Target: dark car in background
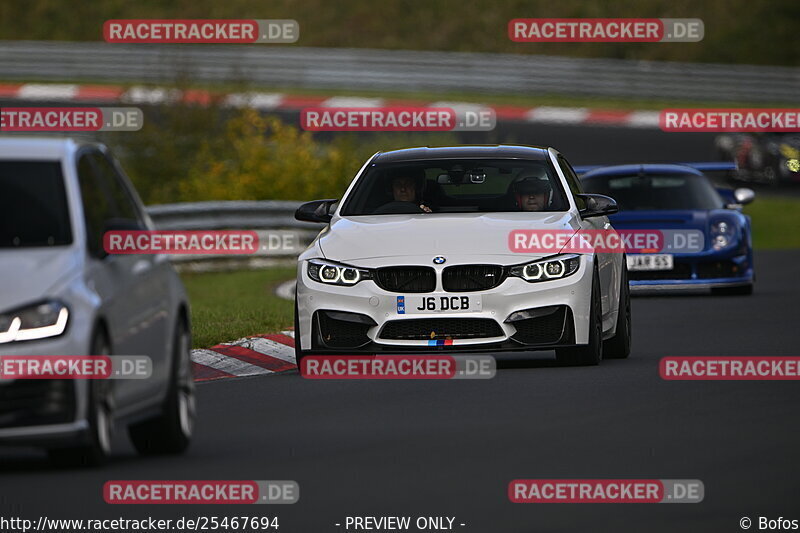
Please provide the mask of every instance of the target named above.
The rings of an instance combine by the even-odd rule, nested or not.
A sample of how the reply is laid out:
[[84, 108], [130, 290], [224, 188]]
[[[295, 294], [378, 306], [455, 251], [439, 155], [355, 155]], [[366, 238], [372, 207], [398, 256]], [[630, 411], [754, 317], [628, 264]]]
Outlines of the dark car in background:
[[[709, 289], [716, 293], [737, 294], [751, 294], [755, 278], [750, 217], [741, 212], [741, 206], [753, 200], [754, 192], [744, 188], [735, 190], [716, 188], [702, 171], [684, 164], [633, 164], [603, 167], [577, 167], [584, 189], [588, 192], [612, 196], [617, 201], [620, 211], [609, 217], [616, 230], [660, 230], [671, 235], [696, 235], [701, 243], [697, 249], [661, 250], [656, 253], [627, 253], [630, 285], [633, 290], [686, 290]], [[697, 164], [701, 168], [711, 168], [712, 164]]]

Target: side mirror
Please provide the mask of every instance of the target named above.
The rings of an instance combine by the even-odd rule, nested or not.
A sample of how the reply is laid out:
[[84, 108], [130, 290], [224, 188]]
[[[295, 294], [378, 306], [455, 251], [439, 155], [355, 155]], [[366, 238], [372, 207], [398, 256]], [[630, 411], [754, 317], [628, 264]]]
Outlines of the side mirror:
[[336, 199], [328, 199], [324, 200], [316, 200], [302, 204], [295, 212], [295, 219], [302, 221], [320, 223], [330, 223], [332, 216], [333, 206], [340, 200]]
[[594, 194], [578, 194], [577, 196], [585, 200], [586, 207], [580, 210], [580, 215], [584, 218], [586, 218], [610, 215], [618, 212], [619, 210], [617, 203], [613, 198], [604, 195]]
[[755, 193], [752, 189], [746, 188], [737, 188], [734, 192], [734, 196], [738, 204], [745, 205], [751, 203], [755, 198]]
[[751, 203], [755, 197], [755, 193], [752, 189], [746, 188], [738, 188], [734, 190], [727, 188], [717, 188], [717, 191], [723, 199], [726, 209], [741, 209], [743, 205]]

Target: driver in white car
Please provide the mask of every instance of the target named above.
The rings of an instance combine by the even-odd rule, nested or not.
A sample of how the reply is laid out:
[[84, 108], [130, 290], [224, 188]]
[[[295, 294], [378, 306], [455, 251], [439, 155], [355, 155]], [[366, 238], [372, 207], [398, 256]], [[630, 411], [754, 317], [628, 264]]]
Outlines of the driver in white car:
[[549, 205], [552, 188], [547, 178], [542, 178], [533, 174], [527, 174], [516, 179], [513, 185], [516, 203], [519, 209], [523, 211], [542, 211], [547, 209]]
[[400, 171], [391, 178], [391, 188], [393, 201], [377, 209], [374, 213], [380, 213], [386, 211], [385, 209], [397, 202], [404, 202], [416, 204], [422, 212], [431, 213], [432, 209], [422, 203], [420, 194], [424, 180], [424, 172], [415, 177], [415, 171], [405, 169]]

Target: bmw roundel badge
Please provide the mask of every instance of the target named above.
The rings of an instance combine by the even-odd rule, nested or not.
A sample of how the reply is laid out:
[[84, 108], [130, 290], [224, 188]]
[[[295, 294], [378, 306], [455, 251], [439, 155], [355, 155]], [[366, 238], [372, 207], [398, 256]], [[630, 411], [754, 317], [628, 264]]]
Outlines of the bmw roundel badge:
[[443, 256], [437, 256], [433, 258], [433, 263], [438, 265], [443, 264], [446, 262], [446, 258]]

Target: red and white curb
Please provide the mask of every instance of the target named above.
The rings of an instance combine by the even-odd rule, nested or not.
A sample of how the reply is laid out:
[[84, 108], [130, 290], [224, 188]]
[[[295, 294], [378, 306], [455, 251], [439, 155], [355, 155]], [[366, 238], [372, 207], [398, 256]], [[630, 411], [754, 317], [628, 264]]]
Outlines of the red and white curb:
[[294, 345], [294, 331], [284, 331], [279, 334], [273, 334], [242, 338], [234, 342], [220, 344], [207, 349], [196, 349], [191, 351], [195, 380], [201, 382], [227, 378], [286, 373], [296, 369]]
[[572, 125], [612, 126], [634, 128], [659, 128], [659, 111], [629, 111], [545, 106], [533, 107], [511, 106], [495, 106], [464, 102], [434, 102], [393, 99], [336, 96], [332, 97], [265, 92], [223, 93], [204, 90], [183, 90], [161, 87], [61, 84], [18, 84], [0, 83], [0, 97], [30, 102], [55, 102], [143, 104], [150, 105], [177, 103], [200, 105], [220, 104], [227, 107], [242, 108], [247, 107], [266, 111], [277, 110], [298, 110], [308, 107], [371, 107], [390, 106], [451, 107], [458, 111], [493, 109], [498, 121], [512, 121]]

